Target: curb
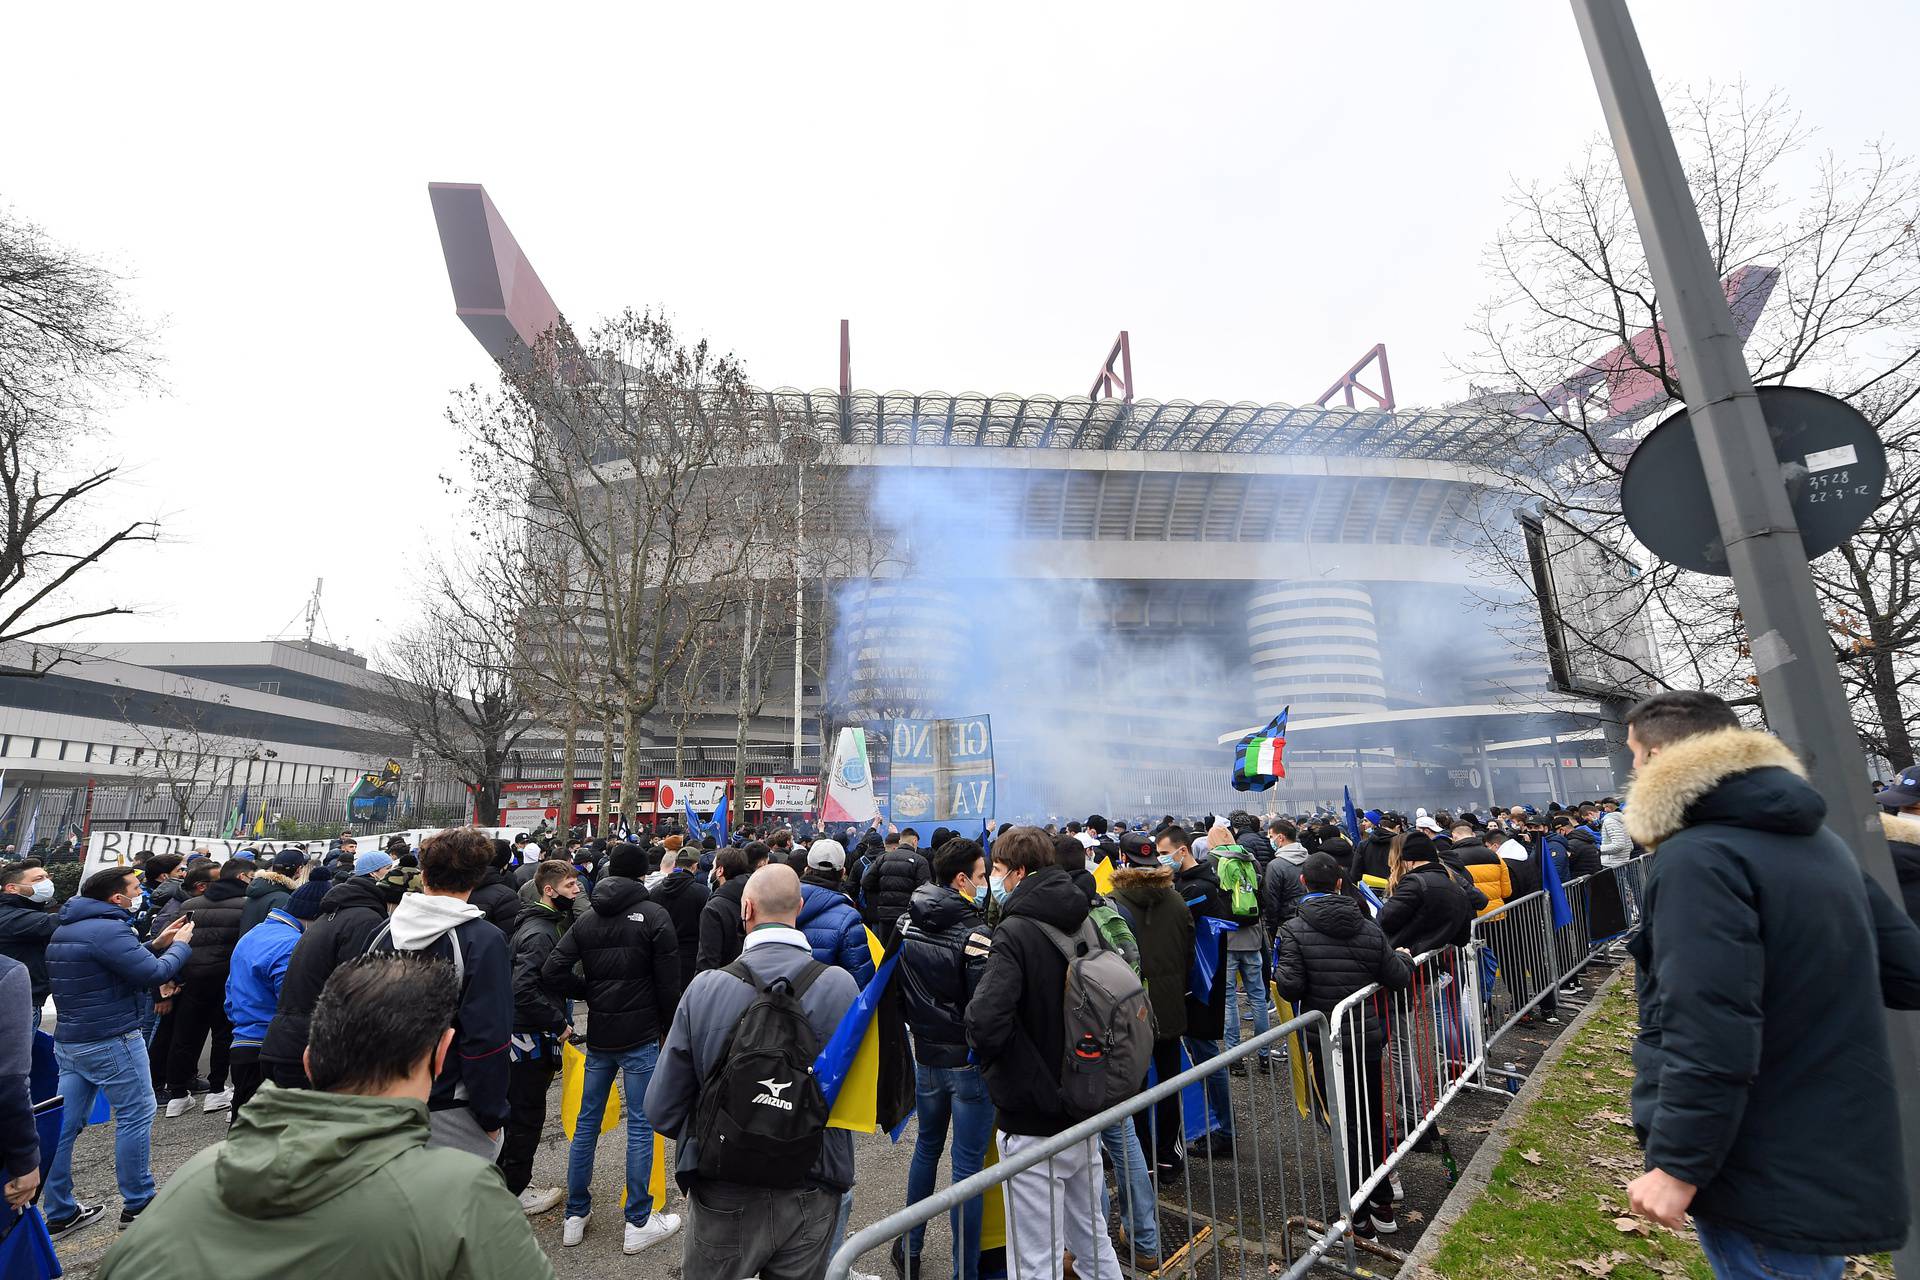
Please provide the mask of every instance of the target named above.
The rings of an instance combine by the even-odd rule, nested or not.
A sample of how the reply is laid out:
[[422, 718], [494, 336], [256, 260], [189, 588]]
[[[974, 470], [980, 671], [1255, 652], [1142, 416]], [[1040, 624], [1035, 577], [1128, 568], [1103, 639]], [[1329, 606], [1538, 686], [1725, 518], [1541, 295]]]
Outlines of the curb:
[[1553, 1067], [1605, 997], [1628, 969], [1623, 963], [1596, 989], [1581, 1010], [1563, 1029], [1543, 1053], [1499, 1119], [1494, 1123], [1455, 1185], [1432, 1218], [1399, 1271], [1400, 1280], [1412, 1280], [1434, 1274], [1425, 1267], [1455, 1223], [1485, 1189], [1496, 1163], [1507, 1149], [1509, 1134], [1544, 1088], [1546, 1073]]

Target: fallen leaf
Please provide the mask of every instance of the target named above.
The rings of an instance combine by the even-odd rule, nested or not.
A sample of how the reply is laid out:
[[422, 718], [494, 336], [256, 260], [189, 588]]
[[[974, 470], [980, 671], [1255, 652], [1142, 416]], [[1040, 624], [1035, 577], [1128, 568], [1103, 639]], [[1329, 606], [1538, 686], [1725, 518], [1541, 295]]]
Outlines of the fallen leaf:
[[1589, 1276], [1598, 1277], [1608, 1277], [1619, 1263], [1626, 1260], [1627, 1256], [1623, 1251], [1615, 1250], [1593, 1260], [1571, 1260], [1567, 1264]]
[[[1425, 1220], [1425, 1216], [1419, 1209], [1404, 1209], [1400, 1211], [1399, 1216], [1406, 1221], [1418, 1223]], [[1879, 1273], [1869, 1273], [1876, 1275]]]
[[1647, 1225], [1640, 1219], [1628, 1216], [1622, 1216], [1613, 1218], [1613, 1224], [1619, 1232], [1645, 1236], [1649, 1234]]
[[1520, 1158], [1531, 1165], [1538, 1166], [1543, 1163], [1543, 1158], [1537, 1150], [1533, 1149], [1529, 1149], [1520, 1153]]

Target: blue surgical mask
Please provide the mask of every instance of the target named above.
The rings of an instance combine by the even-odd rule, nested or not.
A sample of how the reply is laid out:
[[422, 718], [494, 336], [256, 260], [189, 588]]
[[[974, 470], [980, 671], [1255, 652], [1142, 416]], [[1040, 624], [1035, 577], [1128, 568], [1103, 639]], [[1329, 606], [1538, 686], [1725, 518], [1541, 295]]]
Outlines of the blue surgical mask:
[[1178, 859], [1175, 855], [1168, 853], [1159, 854], [1159, 862], [1164, 866], [1171, 869], [1178, 867], [1179, 863]]
[[31, 898], [37, 903], [44, 904], [51, 901], [55, 892], [54, 882], [50, 878], [33, 884], [31, 891]]
[[1007, 892], [1004, 881], [1004, 876], [995, 875], [990, 878], [989, 887], [992, 900], [1004, 902]]
[[992, 889], [992, 885], [980, 885], [975, 888], [972, 898], [974, 904], [984, 906], [988, 902]]

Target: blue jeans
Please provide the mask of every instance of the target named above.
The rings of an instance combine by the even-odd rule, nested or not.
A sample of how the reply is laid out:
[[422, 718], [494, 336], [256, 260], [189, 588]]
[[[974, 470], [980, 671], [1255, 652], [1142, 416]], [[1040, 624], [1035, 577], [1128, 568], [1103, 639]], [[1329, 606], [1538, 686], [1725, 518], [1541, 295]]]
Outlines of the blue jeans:
[[1229, 1048], [1239, 1045], [1241, 1021], [1238, 1008], [1239, 993], [1236, 977], [1242, 982], [1252, 1004], [1256, 1034], [1263, 1034], [1270, 1029], [1269, 1004], [1264, 978], [1263, 957], [1261, 951], [1227, 951], [1224, 980], [1227, 985], [1225, 1043]]
[[[1136, 1126], [1131, 1120], [1122, 1120], [1103, 1132], [1100, 1137], [1105, 1162], [1119, 1184], [1122, 1214], [1131, 1251], [1156, 1257], [1159, 1253], [1156, 1196]], [[1102, 1220], [1110, 1216], [1110, 1193], [1102, 1180]]]
[[[1205, 1094], [1209, 1105], [1216, 1115], [1220, 1133], [1230, 1139], [1234, 1136], [1234, 1123], [1231, 1103], [1230, 1082], [1227, 1070], [1223, 1067], [1204, 1078]], [[1219, 1042], [1189, 1037], [1183, 1038], [1191, 1064], [1198, 1065], [1222, 1052]]]
[[1718, 1280], [1841, 1280], [1845, 1258], [1786, 1252], [1762, 1245], [1737, 1231], [1696, 1217], [1694, 1223], [1701, 1245]]
[[[987, 1146], [992, 1136], [994, 1110], [981, 1074], [972, 1066], [941, 1067], [916, 1064], [916, 1139], [907, 1182], [907, 1201], [913, 1204], [933, 1194], [938, 1178], [938, 1168], [951, 1120], [953, 1143], [950, 1178], [955, 1185], [983, 1168]], [[978, 1280], [982, 1203], [978, 1196], [949, 1212], [954, 1247], [953, 1274], [959, 1280]], [[921, 1251], [926, 1230], [924, 1224], [910, 1230], [906, 1250], [916, 1257]]]
[[45, 1211], [49, 1221], [71, 1218], [79, 1209], [73, 1195], [71, 1163], [74, 1143], [101, 1093], [106, 1095], [115, 1121], [115, 1166], [119, 1193], [126, 1208], [142, 1209], [157, 1193], [150, 1169], [150, 1137], [157, 1104], [145, 1042], [137, 1030], [109, 1040], [55, 1044], [55, 1056], [59, 1069], [59, 1087], [64, 1099], [61, 1134], [45, 1188]]
[[602, 1119], [616, 1073], [623, 1075], [627, 1141], [625, 1174], [627, 1198], [624, 1214], [627, 1222], [637, 1227], [647, 1224], [652, 1210], [649, 1192], [653, 1159], [653, 1131], [644, 1111], [644, 1100], [658, 1057], [658, 1044], [650, 1042], [622, 1051], [587, 1050], [583, 1076], [581, 1103], [569, 1154], [565, 1217], [584, 1217], [591, 1211], [591, 1181]]

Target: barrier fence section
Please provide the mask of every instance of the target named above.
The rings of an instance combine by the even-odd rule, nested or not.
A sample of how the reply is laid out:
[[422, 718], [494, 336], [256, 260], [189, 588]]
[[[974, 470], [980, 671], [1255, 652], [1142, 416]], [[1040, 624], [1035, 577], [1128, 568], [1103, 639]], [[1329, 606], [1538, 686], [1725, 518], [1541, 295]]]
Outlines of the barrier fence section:
[[[1409, 982], [1398, 991], [1369, 986], [1343, 1000], [1329, 1016], [1310, 1012], [1248, 1039], [1049, 1139], [1007, 1138], [997, 1163], [850, 1235], [830, 1260], [826, 1280], [846, 1280], [856, 1259], [885, 1243], [930, 1260], [928, 1274], [1054, 1274], [1065, 1250], [1082, 1280], [1118, 1280], [1117, 1263], [1140, 1275], [1182, 1262], [1198, 1273], [1210, 1259], [1213, 1274], [1294, 1279], [1322, 1260], [1351, 1273], [1357, 1264], [1353, 1223], [1391, 1203], [1396, 1167], [1409, 1151], [1426, 1147], [1445, 1108], [1467, 1087], [1486, 1088], [1490, 1049], [1531, 1011], [1555, 1012], [1563, 989], [1609, 945], [1637, 928], [1647, 859], [1642, 857], [1565, 884], [1568, 920], [1556, 926], [1554, 905], [1544, 890], [1509, 902], [1472, 922], [1469, 943], [1413, 957]], [[981, 1233], [986, 1250], [971, 1268], [951, 1256], [964, 1205], [984, 1199], [1002, 1204], [984, 1216], [1005, 1230]], [[1156, 1046], [1156, 1061], [1180, 1061], [1178, 1041]], [[1123, 1248], [1113, 1253], [1107, 1227], [1117, 1212]], [[936, 1219], [949, 1219], [940, 1250], [929, 1248]], [[1025, 1267], [1016, 1264], [1022, 1248], [1041, 1255]]]
[[[1196, 1271], [1210, 1259], [1212, 1276], [1262, 1280], [1299, 1278], [1348, 1234], [1337, 1188], [1343, 1157], [1339, 1127], [1329, 1127], [1307, 1061], [1328, 1030], [1325, 1016], [1310, 1012], [1246, 1040], [1051, 1138], [1002, 1136], [996, 1164], [851, 1234], [829, 1261], [826, 1280], [847, 1280], [857, 1258], [884, 1245], [919, 1257], [929, 1276], [1058, 1274], [1063, 1253], [1071, 1250], [1081, 1280], [1120, 1280], [1184, 1262]], [[987, 1255], [968, 1269], [953, 1255], [960, 1215], [985, 1198], [984, 1219], [1004, 1223], [1004, 1231], [981, 1233]], [[1196, 1085], [1225, 1093], [1230, 1070], [1239, 1063], [1250, 1068], [1248, 1081], [1234, 1080], [1236, 1101], [1225, 1118], [1192, 1097]], [[1113, 1245], [1108, 1224], [1117, 1215], [1121, 1244]], [[1199, 1128], [1212, 1130], [1192, 1143], [1186, 1137]]]

